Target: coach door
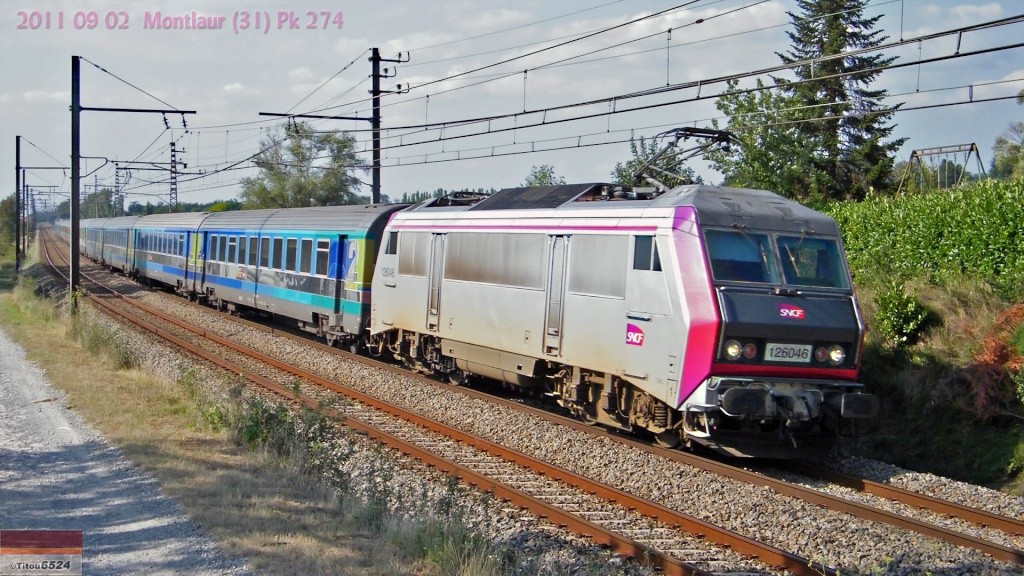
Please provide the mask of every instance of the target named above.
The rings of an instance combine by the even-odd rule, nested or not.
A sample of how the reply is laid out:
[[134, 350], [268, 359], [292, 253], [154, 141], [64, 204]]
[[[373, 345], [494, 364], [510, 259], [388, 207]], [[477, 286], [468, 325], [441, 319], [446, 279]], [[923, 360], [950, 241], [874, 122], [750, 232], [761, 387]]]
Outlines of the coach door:
[[551, 236], [549, 246], [549, 263], [546, 298], [544, 349], [547, 355], [558, 356], [560, 352], [562, 338], [563, 316], [563, 309], [565, 294], [565, 285], [568, 237], [564, 236]]
[[430, 257], [430, 266], [428, 272], [428, 299], [427, 330], [435, 332], [439, 330], [439, 318], [440, 296], [443, 272], [445, 239], [445, 234], [432, 234]]
[[347, 241], [347, 235], [339, 235], [337, 239], [337, 252], [338, 256], [335, 268], [334, 289], [334, 314], [344, 314], [344, 309], [343, 300], [345, 296], [345, 289], [346, 279], [356, 271], [357, 249], [356, 242], [352, 242], [350, 247]]

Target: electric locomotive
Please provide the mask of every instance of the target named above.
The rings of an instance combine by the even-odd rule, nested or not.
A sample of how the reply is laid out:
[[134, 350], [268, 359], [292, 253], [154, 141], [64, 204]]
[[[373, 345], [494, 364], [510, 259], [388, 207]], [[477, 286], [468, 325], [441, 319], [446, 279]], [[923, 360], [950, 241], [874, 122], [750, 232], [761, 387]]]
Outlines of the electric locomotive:
[[376, 353], [391, 353], [411, 367], [461, 382], [478, 375], [547, 394], [580, 418], [615, 428], [649, 431], [663, 445], [700, 444], [734, 456], [792, 457], [822, 447], [856, 420], [875, 416], [879, 402], [857, 380], [864, 328], [854, 296], [837, 225], [831, 218], [767, 191], [691, 185], [663, 192], [597, 183], [503, 190], [474, 202], [428, 201], [394, 214], [384, 232], [373, 278], [369, 348]]

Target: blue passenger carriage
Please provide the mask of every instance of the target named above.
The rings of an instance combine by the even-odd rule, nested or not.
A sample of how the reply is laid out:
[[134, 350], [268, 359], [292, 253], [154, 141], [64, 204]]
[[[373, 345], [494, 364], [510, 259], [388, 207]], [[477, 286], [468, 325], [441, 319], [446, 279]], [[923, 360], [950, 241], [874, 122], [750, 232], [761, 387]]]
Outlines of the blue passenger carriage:
[[92, 219], [85, 219], [80, 222], [79, 229], [79, 249], [80, 253], [95, 261], [99, 261], [101, 257], [102, 243], [102, 228], [103, 222], [107, 219], [97, 218]]
[[297, 320], [300, 328], [319, 334], [332, 343], [340, 340], [354, 346], [366, 325], [369, 313], [369, 293], [376, 252], [384, 228], [390, 215], [405, 206], [395, 205], [343, 206], [213, 213], [201, 223], [199, 232], [205, 256], [205, 266], [197, 292], [216, 306], [234, 309], [240, 305]]
[[156, 214], [139, 218], [134, 225], [131, 256], [133, 273], [139, 277], [171, 286], [180, 291], [188, 294], [202, 270], [196, 232], [200, 224], [208, 215], [207, 213], [180, 213], [178, 214]]
[[124, 273], [128, 273], [132, 271], [130, 256], [134, 241], [132, 230], [135, 223], [140, 219], [139, 215], [123, 217], [104, 219], [100, 227], [100, 234], [103, 241], [99, 251], [99, 261], [109, 267]]

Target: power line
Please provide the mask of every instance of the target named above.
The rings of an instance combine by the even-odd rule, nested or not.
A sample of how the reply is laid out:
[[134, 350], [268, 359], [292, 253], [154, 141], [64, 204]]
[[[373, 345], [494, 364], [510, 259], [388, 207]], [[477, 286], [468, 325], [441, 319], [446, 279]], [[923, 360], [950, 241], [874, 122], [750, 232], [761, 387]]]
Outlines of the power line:
[[[790, 68], [806, 65], [808, 60], [789, 64], [722, 77], [694, 81], [673, 85], [665, 89], [658, 89], [596, 100], [528, 111], [425, 125], [398, 127], [390, 130], [407, 129], [417, 129], [416, 131], [387, 137], [393, 139], [434, 130], [467, 126], [487, 122], [487, 130], [465, 134], [454, 135], [407, 143], [403, 142], [382, 147], [383, 150], [420, 145], [552, 125], [658, 108], [715, 98], [721, 94], [703, 95], [699, 91], [706, 86], [746, 78], [766, 75]], [[547, 115], [551, 112], [602, 103], [606, 103], [680, 90], [697, 87], [699, 93], [692, 97], [628, 108], [614, 108], [609, 111], [548, 120]], [[869, 73], [921, 65], [993, 52], [1024, 47], [1024, 42], [930, 58], [914, 62], [908, 62], [818, 77], [812, 79], [791, 81], [790, 85], [854, 76]], [[517, 119], [521, 117], [542, 115], [541, 121], [525, 124], [516, 124], [510, 127], [492, 128], [489, 124], [497, 120]], [[737, 91], [743, 93], [760, 91], [757, 87]], [[955, 30], [939, 34], [948, 35], [959, 32]], [[907, 40], [899, 43], [916, 42], [916, 40]], [[881, 50], [887, 47], [879, 46], [875, 50]]]
[[[472, 79], [482, 79], [481, 81], [436, 92], [424, 96], [409, 98], [382, 106], [388, 107], [411, 103], [423, 99], [464, 89], [515, 76], [527, 72], [544, 69], [571, 66], [656, 51], [660, 51], [666, 48], [661, 47], [621, 54], [578, 62], [567, 62], [573, 59], [606, 50], [611, 47], [603, 47], [561, 60], [521, 70], [487, 75], [472, 75]], [[668, 49], [709, 41], [786, 26], [788, 22], [773, 26], [764, 27], [722, 36], [690, 42], [684, 42], [670, 45]], [[685, 25], [686, 27], [722, 16], [733, 12], [753, 6], [749, 5], [714, 15]], [[633, 40], [622, 43], [624, 44], [650, 38], [666, 32], [662, 31]], [[843, 10], [816, 17], [820, 19], [849, 12], [852, 10]], [[370, 100], [365, 98], [337, 106], [339, 107], [364, 103]], [[869, 6], [876, 7], [898, 2], [903, 0], [888, 0]], [[310, 112], [323, 112], [331, 108], [321, 108]], [[567, 35], [553, 39], [573, 37], [578, 35]], [[453, 77], [446, 77], [437, 81], [445, 81]], [[542, 42], [521, 45], [526, 46], [534, 45]], [[422, 84], [413, 87], [417, 88], [427, 85]], [[489, 51], [481, 54], [491, 53], [496, 51]], [[757, 1], [754, 5], [764, 3]], [[681, 28], [677, 26], [674, 30]]]
[[91, 64], [96, 68], [127, 85], [176, 111], [180, 111], [178, 108], [170, 104], [139, 87], [116, 75], [97, 64], [84, 57], [80, 57]]
[[578, 10], [520, 25], [510, 27], [486, 33], [454, 40], [409, 49], [409, 51], [416, 50], [425, 50], [453, 44], [491, 36], [536, 25], [570, 16], [572, 16], [622, 2], [624, 0], [612, 0], [612, 1], [587, 8]]
[[367, 53], [370, 51], [367, 49], [362, 52], [350, 62], [308, 94], [286, 111], [291, 112], [303, 102], [320, 90], [335, 78], [344, 72]]

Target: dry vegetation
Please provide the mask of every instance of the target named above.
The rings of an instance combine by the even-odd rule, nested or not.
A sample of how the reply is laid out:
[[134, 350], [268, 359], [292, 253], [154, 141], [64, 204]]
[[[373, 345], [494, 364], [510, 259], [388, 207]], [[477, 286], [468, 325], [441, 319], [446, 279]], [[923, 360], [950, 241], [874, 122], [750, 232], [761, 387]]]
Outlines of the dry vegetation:
[[159, 481], [164, 492], [180, 503], [188, 515], [216, 540], [226, 553], [245, 558], [254, 572], [261, 574], [337, 574], [372, 575], [457, 573], [466, 567], [479, 574], [497, 574], [496, 564], [468, 534], [436, 522], [404, 523], [306, 474], [300, 446], [286, 447], [282, 454], [259, 447], [251, 450], [238, 441], [237, 426], [247, 416], [241, 408], [230, 415], [204, 397], [191, 374], [183, 374], [176, 383], [153, 377], [133, 367], [138, 363], [130, 348], [107, 329], [82, 320], [70, 320], [46, 301], [36, 299], [29, 288], [23, 286], [0, 296], [0, 323], [7, 334], [27, 350], [28, 358], [44, 368], [50, 381], [67, 394], [69, 405], [121, 449], [128, 458]]

